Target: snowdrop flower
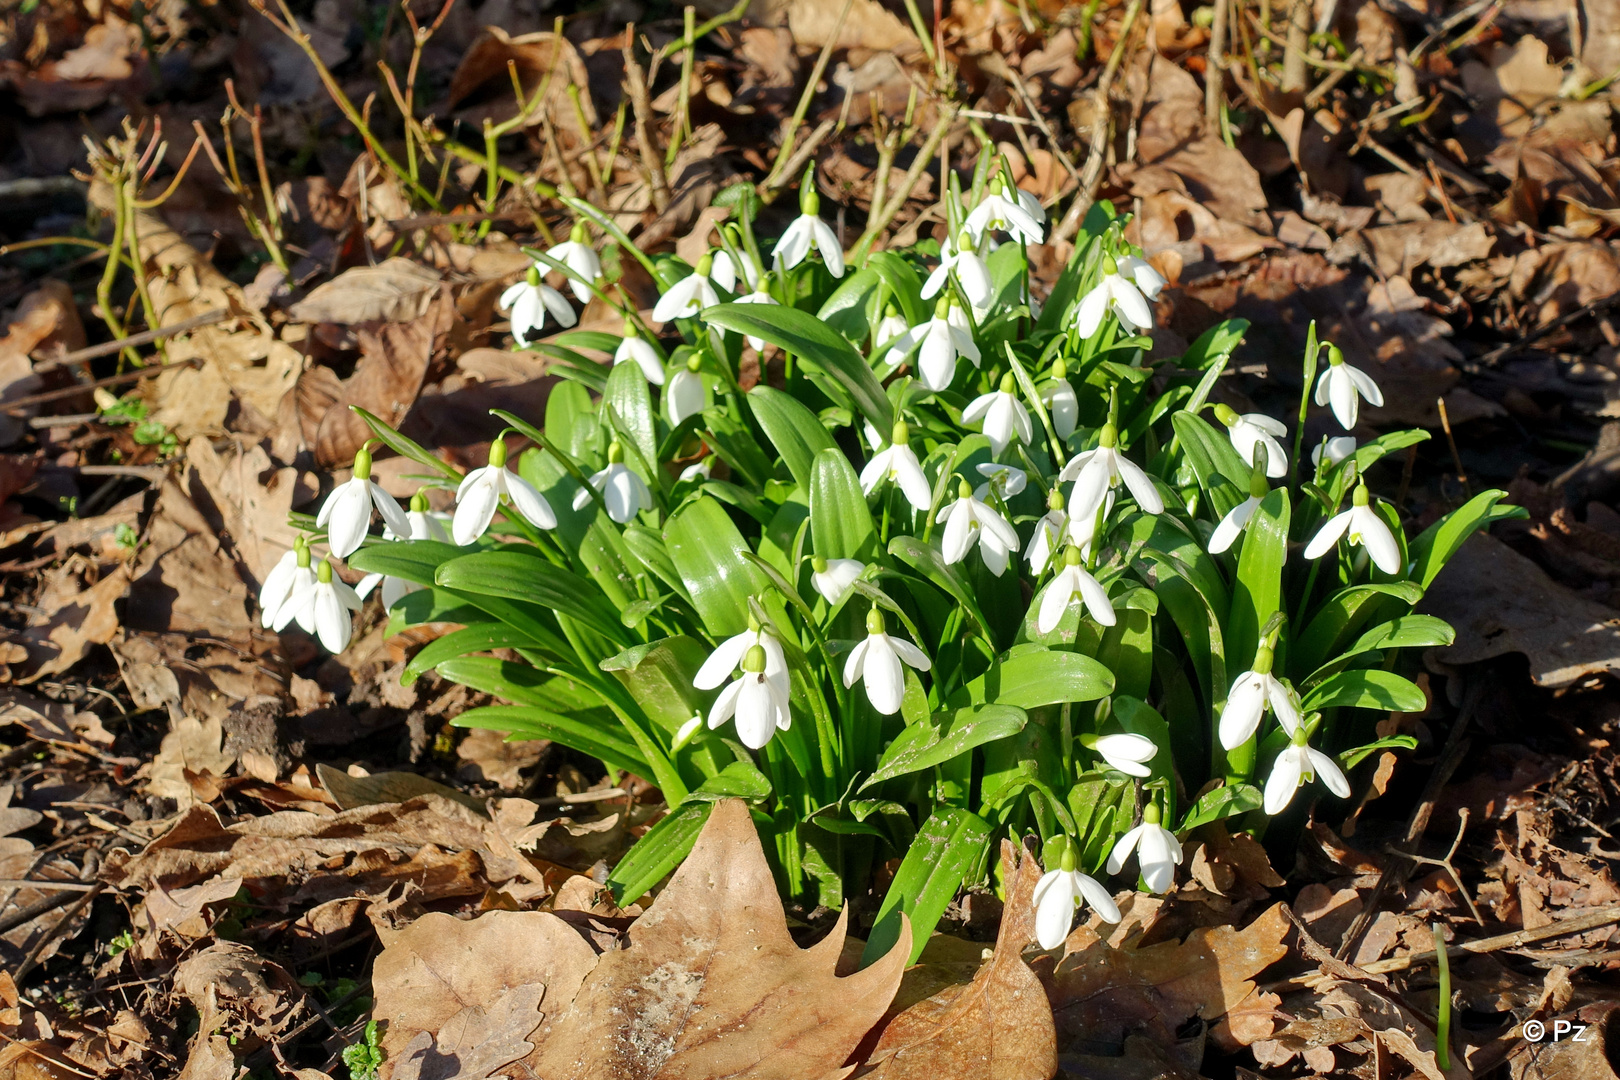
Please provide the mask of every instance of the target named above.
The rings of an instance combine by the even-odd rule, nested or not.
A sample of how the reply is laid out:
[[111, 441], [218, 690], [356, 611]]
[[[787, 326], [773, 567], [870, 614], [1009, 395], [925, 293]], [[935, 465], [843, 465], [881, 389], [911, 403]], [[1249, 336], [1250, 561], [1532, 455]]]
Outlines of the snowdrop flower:
[[812, 586], [831, 605], [836, 606], [851, 590], [853, 583], [867, 567], [856, 559], [839, 558], [829, 559], [814, 555], [812, 559]]
[[1362, 398], [1375, 407], [1381, 407], [1385, 401], [1376, 382], [1363, 371], [1345, 362], [1342, 351], [1336, 346], [1329, 345], [1329, 366], [1322, 374], [1317, 384], [1314, 399], [1317, 406], [1330, 405], [1336, 419], [1346, 431], [1355, 428], [1359, 414], [1359, 402]]
[[720, 299], [710, 278], [714, 263], [714, 252], [708, 252], [701, 257], [693, 273], [677, 282], [659, 298], [653, 309], [653, 319], [664, 323], [696, 315], [703, 309], [720, 303]]
[[1301, 727], [1293, 732], [1291, 742], [1278, 756], [1265, 785], [1263, 806], [1267, 814], [1276, 815], [1288, 806], [1299, 787], [1319, 777], [1332, 793], [1341, 798], [1349, 798], [1351, 790], [1345, 775], [1332, 757], [1309, 747], [1305, 730]]
[[1101, 428], [1098, 447], [1077, 455], [1067, 463], [1059, 475], [1059, 481], [1074, 483], [1069, 500], [1072, 516], [1078, 520], [1093, 515], [1108, 493], [1123, 483], [1144, 511], [1155, 514], [1163, 512], [1163, 501], [1149, 476], [1119, 451], [1117, 429], [1111, 421]]
[[1281, 422], [1259, 413], [1240, 414], [1224, 404], [1215, 404], [1214, 409], [1215, 416], [1226, 428], [1231, 444], [1246, 466], [1256, 464], [1257, 449], [1263, 447], [1266, 457], [1261, 463], [1265, 468], [1265, 475], [1278, 479], [1287, 473], [1286, 453], [1277, 439], [1286, 435], [1286, 428]]
[[486, 532], [497, 509], [504, 503], [512, 507], [532, 524], [542, 529], [553, 529], [557, 523], [555, 515], [544, 496], [528, 482], [506, 467], [507, 450], [502, 437], [491, 442], [487, 466], [468, 472], [457, 490], [457, 506], [452, 519], [452, 541], [459, 546], [470, 545]]
[[729, 292], [738, 293], [737, 283], [740, 277], [746, 290], [759, 289], [763, 274], [762, 270], [750, 255], [745, 251], [739, 251], [741, 271], [739, 276], [738, 263], [728, 251], [722, 250], [714, 252], [714, 259], [710, 277], [713, 282]]
[[976, 309], [987, 307], [993, 298], [993, 284], [987, 265], [976, 249], [973, 238], [964, 230], [953, 243], [949, 238], [941, 245], [941, 263], [927, 278], [921, 293], [922, 299], [931, 299], [941, 292], [953, 270], [964, 295]]
[[932, 491], [916, 455], [909, 445], [909, 426], [902, 421], [896, 423], [892, 429], [890, 446], [874, 455], [861, 471], [860, 482], [864, 494], [869, 495], [884, 481], [892, 481], [898, 486], [908, 502], [916, 511], [927, 512], [932, 505]]
[[[608, 446], [608, 466], [589, 477], [589, 485], [600, 493], [609, 516], [615, 523], [624, 524], [631, 520], [640, 512], [652, 508], [653, 500], [645, 481], [623, 463], [623, 447], [615, 440]], [[575, 511], [583, 510], [592, 500], [591, 492], [582, 487], [573, 498], [572, 507]]]
[[1220, 554], [1228, 550], [1246, 527], [1260, 503], [1269, 490], [1260, 466], [1256, 463], [1251, 476], [1249, 497], [1225, 515], [1213, 531], [1209, 544], [1209, 553]]
[[[390, 528], [384, 530], [384, 540], [431, 540], [448, 543], [450, 539], [443, 525], [448, 516], [430, 511], [425, 493], [419, 491], [412, 499], [407, 515], [410, 527], [409, 532], [401, 537]], [[363, 600], [380, 584], [382, 605], [390, 609], [401, 597], [426, 587], [419, 583], [380, 573], [373, 573], [365, 576], [355, 588], [355, 594]]]
[[1047, 499], [1048, 512], [1036, 522], [1034, 534], [1026, 554], [1032, 575], [1038, 578], [1043, 574], [1055, 550], [1061, 542], [1069, 523], [1063, 496], [1059, 487], [1053, 486], [1049, 491]]
[[677, 751], [686, 746], [703, 726], [705, 722], [704, 716], [700, 713], [696, 713], [684, 723], [678, 730], [672, 743], [672, 750]]
[[1066, 549], [1064, 566], [1047, 587], [1038, 611], [1037, 630], [1042, 634], [1048, 634], [1057, 627], [1073, 599], [1081, 599], [1094, 620], [1104, 626], [1114, 626], [1117, 620], [1105, 589], [1082, 565], [1082, 557], [1079, 548], [1071, 545]]
[[1399, 547], [1388, 525], [1369, 505], [1369, 496], [1365, 483], [1361, 480], [1354, 491], [1351, 507], [1334, 516], [1322, 527], [1305, 548], [1304, 555], [1306, 559], [1316, 559], [1334, 548], [1341, 536], [1346, 536], [1350, 544], [1364, 547], [1374, 564], [1386, 574], [1397, 574], [1401, 569], [1401, 556]]
[[976, 497], [966, 480], [959, 481], [958, 499], [939, 510], [935, 522], [946, 525], [942, 542], [942, 553], [947, 564], [960, 563], [976, 543], [987, 568], [998, 578], [1005, 571], [1010, 553], [1019, 550], [1020, 542], [1017, 532], [997, 511]]
[[664, 385], [666, 377], [662, 361], [653, 346], [642, 338], [632, 322], [627, 319], [624, 326], [623, 339], [615, 351], [613, 361], [614, 366], [631, 361], [639, 366], [648, 382], [653, 385]]
[[373, 508], [397, 535], [408, 534], [410, 526], [405, 513], [394, 498], [371, 478], [372, 458], [368, 442], [355, 453], [352, 478], [335, 488], [324, 502], [317, 516], [317, 527], [327, 527], [329, 545], [333, 554], [340, 558], [346, 558], [361, 546], [368, 534]]
[[686, 364], [671, 377], [663, 396], [665, 410], [672, 427], [677, 427], [688, 417], [702, 412], [708, 402], [702, 380], [698, 373], [701, 366], [701, 354], [693, 353], [688, 358]]
[[974, 490], [975, 497], [982, 501], [988, 501], [992, 491], [1004, 501], [1021, 493], [1026, 488], [1027, 478], [1025, 471], [1009, 465], [990, 463], [977, 465], [976, 470], [987, 479]]
[[893, 305], [889, 305], [873, 336], [874, 345], [881, 347], [909, 331], [909, 325], [904, 316], [897, 311]]
[[1223, 747], [1228, 750], [1237, 749], [1256, 735], [1264, 713], [1268, 707], [1273, 711], [1284, 730], [1292, 736], [1301, 726], [1303, 721], [1298, 697], [1290, 687], [1272, 675], [1273, 651], [1269, 644], [1263, 642], [1257, 649], [1252, 669], [1241, 674], [1232, 684], [1219, 725], [1219, 736]]
[[885, 715], [892, 715], [899, 711], [905, 686], [902, 663], [924, 673], [931, 669], [931, 662], [927, 655], [913, 643], [887, 635], [882, 611], [874, 606], [867, 615], [868, 637], [853, 648], [846, 662], [843, 673], [843, 681], [846, 688], [852, 687], [857, 680], [863, 680], [867, 696], [874, 709]]
[[577, 321], [577, 316], [563, 295], [542, 281], [539, 267], [531, 267], [524, 278], [505, 290], [499, 299], [500, 309], [510, 311], [511, 332], [519, 348], [527, 347], [530, 337], [544, 326], [548, 312], [563, 328], [573, 327]]
[[306, 609], [316, 637], [328, 652], [335, 654], [344, 651], [352, 637], [352, 624], [351, 613], [361, 610], [362, 602], [353, 589], [342, 581], [334, 578], [332, 566], [328, 560], [323, 559], [312, 582], [303, 587], [300, 597], [294, 601]]
[[[1004, 177], [998, 177], [976, 207], [967, 216], [963, 226], [975, 243], [981, 242], [989, 230], [1005, 231], [1028, 244], [1039, 244], [1043, 242], [1044, 230], [1041, 221], [1025, 204], [1024, 193], [1008, 186]], [[1037, 203], [1035, 209], [1044, 217]]]
[[1078, 397], [1067, 377], [1066, 363], [1060, 358], [1055, 362], [1051, 372], [1051, 378], [1039, 388], [1041, 397], [1047, 407], [1054, 431], [1060, 440], [1067, 440], [1078, 425], [1079, 406]]
[[959, 314], [961, 309], [942, 296], [936, 304], [935, 314], [925, 323], [912, 327], [893, 342], [885, 356], [885, 364], [897, 365], [915, 348], [921, 346], [917, 364], [921, 380], [928, 389], [937, 392], [947, 389], [954, 379], [958, 358], [964, 355], [978, 367], [980, 360], [980, 352], [964, 322], [966, 317]]
[[704, 480], [709, 479], [712, 472], [713, 454], [705, 454], [702, 458], [682, 470], [678, 477], [678, 481]]
[[1152, 773], [1147, 764], [1156, 756], [1158, 747], [1151, 739], [1139, 734], [1122, 732], [1098, 736], [1090, 735], [1081, 735], [1081, 743], [1100, 755], [1109, 768], [1137, 777], [1147, 777]]
[[600, 259], [594, 249], [587, 244], [584, 223], [580, 221], [574, 224], [568, 241], [553, 247], [546, 253], [548, 257], [564, 264], [578, 276], [569, 278], [569, 284], [576, 298], [584, 305], [592, 299], [592, 286], [602, 275]]
[[1119, 923], [1121, 915], [1111, 896], [1101, 884], [1077, 870], [1073, 843], [1066, 845], [1058, 868], [1048, 872], [1037, 882], [1032, 898], [1036, 911], [1036, 938], [1041, 947], [1048, 950], [1059, 948], [1067, 937], [1077, 909], [1082, 900], [1090, 904], [1102, 919], [1110, 923]]
[[1346, 435], [1326, 438], [1323, 443], [1319, 444], [1313, 449], [1311, 458], [1313, 465], [1320, 469], [1323, 465], [1323, 457], [1325, 452], [1328, 466], [1337, 465], [1356, 451], [1356, 442], [1353, 436]]
[[[778, 305], [779, 303], [764, 287], [763, 282], [752, 291], [736, 298], [735, 304], [751, 304]], [[748, 335], [745, 340], [757, 351], [763, 351], [765, 344], [764, 338]], [[725, 328], [718, 328], [723, 337]]]
[[788, 696], [785, 687], [767, 673], [767, 652], [762, 645], [756, 644], [749, 647], [741, 659], [741, 673], [717, 698], [706, 721], [711, 730], [734, 718], [738, 737], [748, 748], [756, 750], [763, 748], [777, 729], [788, 730], [791, 724]]
[[1107, 313], [1112, 310], [1127, 329], [1145, 331], [1153, 328], [1153, 316], [1149, 301], [1156, 298], [1165, 281], [1147, 262], [1135, 256], [1113, 257], [1105, 254], [1103, 262], [1104, 275], [1095, 287], [1084, 296], [1075, 310], [1078, 334], [1083, 338], [1090, 338], [1098, 331]]
[[782, 644], [770, 631], [763, 629], [755, 618], [750, 614], [747, 630], [731, 637], [719, 644], [693, 677], [693, 688], [700, 690], [711, 690], [720, 686], [739, 666], [752, 649], [757, 646], [763, 650], [765, 661], [762, 669], [768, 679], [777, 684], [785, 701], [789, 694], [790, 682]]
[[[262, 627], [279, 632], [294, 620], [307, 633], [314, 633], [314, 624], [311, 612], [301, 605], [302, 594], [316, 583], [316, 574], [311, 565], [311, 554], [305, 537], [300, 533], [295, 536], [294, 547], [281, 558], [265, 579], [260, 596]], [[294, 603], [294, 597], [300, 598], [300, 603]]]
[[1097, 532], [1112, 511], [1115, 499], [1114, 489], [1109, 489], [1105, 495], [1101, 507], [1084, 516], [1072, 516], [1069, 521], [1069, 542], [1080, 549], [1082, 556], [1090, 558], [1092, 543]]
[[1028, 411], [1013, 392], [1015, 384], [1013, 373], [1009, 371], [1003, 375], [997, 390], [980, 396], [973, 400], [962, 413], [963, 424], [982, 424], [982, 430], [990, 441], [993, 456], [999, 456], [1015, 435], [1024, 444], [1033, 440], [1033, 429]]
[[800, 190], [801, 215], [790, 224], [773, 248], [773, 267], [779, 271], [795, 267], [814, 249], [820, 252], [830, 273], [836, 278], [841, 278], [844, 271], [843, 251], [833, 230], [819, 218], [820, 199], [814, 185], [811, 169], [807, 168]]
[[1150, 803], [1143, 809], [1143, 821], [1120, 838], [1112, 850], [1107, 865], [1108, 873], [1118, 873], [1134, 850], [1138, 855], [1142, 878], [1152, 893], [1165, 893], [1173, 883], [1175, 870], [1183, 858], [1182, 847], [1175, 835], [1160, 824], [1161, 812], [1157, 803]]

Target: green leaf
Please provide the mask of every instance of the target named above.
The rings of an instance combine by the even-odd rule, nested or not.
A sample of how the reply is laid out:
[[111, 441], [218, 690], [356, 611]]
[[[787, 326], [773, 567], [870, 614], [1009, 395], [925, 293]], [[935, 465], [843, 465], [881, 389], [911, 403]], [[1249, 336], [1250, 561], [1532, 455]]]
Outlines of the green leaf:
[[707, 440], [717, 455], [757, 489], [764, 486], [774, 473], [773, 463], [754, 437], [752, 431], [724, 408], [716, 406], [707, 409], [701, 414], [710, 436]]
[[679, 863], [690, 851], [714, 807], [714, 801], [692, 799], [680, 805], [660, 820], [627, 852], [610, 873], [607, 881], [619, 906], [626, 906], [641, 898]]
[[627, 633], [619, 620], [617, 612], [588, 581], [553, 564], [535, 551], [506, 549], [466, 555], [446, 562], [438, 568], [435, 581], [438, 585], [467, 593], [518, 600], [561, 613], [591, 628], [611, 641], [625, 642]]
[[1222, 786], [1207, 792], [1195, 803], [1177, 831], [1181, 832], [1228, 817], [1260, 809], [1264, 803], [1260, 789], [1250, 784], [1239, 784], [1235, 786]]
[[632, 741], [622, 735], [615, 728], [531, 706], [488, 706], [465, 711], [451, 720], [454, 727], [488, 729], [509, 733], [509, 739], [547, 739], [598, 759], [611, 768], [627, 770], [642, 775], [649, 775], [649, 766]]
[[[872, 303], [883, 282], [876, 269], [864, 267], [843, 280], [817, 311], [816, 318], [831, 327], [848, 340], [861, 343], [870, 335], [873, 323]], [[875, 316], [881, 320], [881, 312], [877, 312]]]
[[424, 585], [433, 586], [438, 566], [465, 555], [466, 549], [438, 541], [416, 540], [366, 545], [349, 557], [348, 566], [364, 573], [380, 573]]
[[463, 474], [412, 440], [404, 436], [376, 416], [362, 408], [350, 405], [351, 409], [364, 420], [379, 440], [397, 453], [421, 464], [459, 483]]
[[808, 489], [810, 493], [810, 517], [814, 553], [825, 558], [855, 558], [870, 562], [874, 555], [876, 530], [856, 473], [840, 449], [830, 447], [819, 452], [815, 457]]
[[601, 669], [615, 675], [651, 719], [670, 732], [675, 732], [695, 714], [705, 709], [713, 694], [694, 689], [693, 678], [709, 654], [709, 649], [692, 637], [678, 636], [636, 646], [600, 662]]
[[637, 559], [649, 569], [667, 586], [674, 590], [684, 599], [690, 602], [691, 598], [670, 557], [661, 535], [652, 529], [636, 524], [625, 526], [623, 536], [626, 546]]
[[1339, 757], [1343, 769], [1347, 772], [1353, 769], [1374, 752], [1386, 749], [1415, 749], [1418, 744], [1414, 737], [1407, 735], [1396, 735], [1380, 738], [1371, 743], [1345, 751]]
[[879, 909], [861, 961], [864, 967], [887, 953], [899, 939], [903, 914], [910, 919], [912, 939], [911, 964], [916, 962], [940, 917], [970, 875], [975, 875], [983, 862], [993, 827], [975, 814], [956, 806], [938, 806], [920, 830], [906, 854]]
[[[657, 421], [647, 380], [638, 363], [617, 364], [610, 370], [602, 400], [604, 414], [611, 409], [626, 434], [630, 436], [646, 467], [655, 469], [657, 458]], [[642, 477], [656, 489], [659, 478], [655, 475]], [[634, 454], [627, 455], [627, 463], [634, 465]]]
[[1110, 694], [1114, 688], [1114, 676], [1096, 659], [1079, 653], [1054, 650], [1034, 645], [1021, 645], [1012, 650], [989, 670], [952, 695], [952, 704], [981, 704], [987, 702], [1028, 710], [1065, 703], [1097, 700]]
[[1455, 631], [1446, 621], [1430, 615], [1414, 614], [1395, 619], [1368, 630], [1347, 650], [1347, 654], [1398, 648], [1445, 646], [1455, 641]]
[[780, 305], [722, 304], [705, 310], [704, 318], [709, 324], [767, 340], [820, 369], [839, 383], [862, 413], [880, 432], [892, 430], [893, 411], [880, 383], [864, 358], [837, 332], [807, 312]]
[[1241, 342], [1250, 326], [1249, 320], [1241, 318], [1226, 319], [1207, 330], [1191, 344], [1178, 363], [1182, 369], [1203, 370], [1229, 356]]
[[548, 395], [545, 414], [545, 433], [550, 443], [564, 453], [577, 460], [591, 451], [595, 445], [599, 426], [595, 408], [587, 390], [578, 383], [565, 383], [555, 384]]
[[[885, 251], [868, 254], [866, 266], [875, 271], [888, 287], [890, 297], [897, 302], [899, 312], [905, 316], [909, 325], [918, 325], [925, 321], [931, 313], [926, 302], [920, 298], [922, 281], [911, 263], [897, 253]], [[879, 311], [877, 315], [880, 319], [883, 313]]]
[[861, 786], [861, 791], [891, 778], [925, 770], [944, 763], [974, 748], [1018, 733], [1028, 721], [1028, 715], [1023, 709], [1000, 704], [991, 704], [958, 710], [942, 724], [917, 724], [906, 727], [884, 753], [875, 771]]
[[1287, 656], [1288, 670], [1301, 676], [1316, 670], [1334, 654], [1347, 634], [1365, 621], [1381, 606], [1384, 598], [1393, 597], [1410, 607], [1422, 597], [1422, 588], [1415, 582], [1388, 582], [1350, 586], [1330, 596], [1313, 614], [1302, 633], [1292, 636]]
[[760, 384], [748, 393], [747, 399], [755, 417], [771, 441], [797, 483], [804, 488], [809, 489], [812, 466], [818, 452], [836, 447], [834, 441], [820, 418], [791, 394]]
[[1250, 471], [1243, 463], [1224, 434], [1193, 413], [1182, 411], [1171, 414], [1171, 422], [1189, 463], [1218, 520], [1245, 499]]
[[706, 629], [718, 639], [742, 632], [748, 625], [748, 598], [760, 594], [766, 586], [765, 576], [743, 556], [750, 548], [720, 504], [709, 496], [701, 496], [670, 517], [663, 534], [667, 551]]
[[503, 648], [517, 648], [535, 644], [529, 637], [517, 629], [500, 622], [491, 622], [466, 627], [435, 639], [419, 650], [403, 670], [400, 679], [401, 685], [410, 685], [423, 673], [436, 667], [444, 661], [473, 653]]
[[990, 633], [991, 624], [980, 609], [975, 595], [962, 574], [960, 567], [946, 563], [941, 552], [918, 538], [903, 534], [891, 537], [888, 552], [911, 567], [948, 594], [970, 614], [986, 634]]
[[1404, 713], [1419, 712], [1427, 706], [1427, 700], [1422, 690], [1412, 682], [1394, 673], [1377, 669], [1359, 669], [1339, 672], [1329, 676], [1310, 690], [1303, 699], [1303, 709], [1308, 712], [1334, 707], [1352, 707]]
[[1290, 517], [1289, 491], [1285, 488], [1277, 488], [1268, 493], [1255, 509], [1243, 536], [1227, 629], [1227, 638], [1234, 661], [1244, 664], [1253, 656], [1264, 624], [1280, 607], [1283, 566], [1286, 560]]
[[710, 777], [694, 790], [690, 798], [714, 801], [724, 798], [737, 797], [756, 803], [766, 800], [772, 793], [772, 786], [769, 780], [751, 761], [741, 759], [731, 763], [718, 773]]
[[1429, 527], [1408, 546], [1413, 566], [1412, 577], [1426, 590], [1450, 559], [1475, 531], [1488, 528], [1494, 521], [1528, 517], [1528, 512], [1522, 507], [1496, 505], [1508, 494], [1497, 488], [1479, 494]]

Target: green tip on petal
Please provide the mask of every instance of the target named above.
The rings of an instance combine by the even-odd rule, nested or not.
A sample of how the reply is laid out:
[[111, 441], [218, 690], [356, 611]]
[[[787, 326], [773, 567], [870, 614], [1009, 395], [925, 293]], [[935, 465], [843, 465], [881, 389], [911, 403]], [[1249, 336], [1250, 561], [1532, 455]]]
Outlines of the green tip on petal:
[[866, 618], [866, 624], [869, 634], [882, 634], [886, 632], [886, 622], [882, 611], [875, 604], [869, 611]]
[[828, 567], [828, 562], [825, 557], [818, 555], [813, 555], [811, 560], [813, 571], [818, 574], [827, 572]]
[[1014, 375], [1009, 369], [1002, 377], [999, 383], [999, 392], [1006, 394], [1011, 394], [1016, 384]]
[[427, 512], [430, 508], [430, 504], [425, 490], [419, 490], [412, 496], [409, 509], [414, 512]]
[[891, 444], [898, 446], [908, 444], [910, 436], [909, 425], [903, 421], [897, 421], [894, 425], [891, 432]]
[[749, 648], [742, 661], [742, 670], [752, 674], [762, 673], [766, 667], [766, 652], [762, 645], [756, 643]]
[[1150, 802], [1143, 808], [1143, 824], [1157, 825], [1160, 824], [1162, 819], [1162, 812], [1157, 802]]
[[538, 287], [541, 282], [541, 271], [538, 265], [531, 265], [527, 271], [526, 276], [526, 282], [531, 287]]
[[504, 439], [498, 438], [491, 442], [488, 457], [488, 463], [490, 467], [503, 468], [507, 460], [507, 449]]
[[323, 559], [317, 569], [317, 580], [322, 583], [330, 583], [333, 578], [333, 569], [329, 560]]

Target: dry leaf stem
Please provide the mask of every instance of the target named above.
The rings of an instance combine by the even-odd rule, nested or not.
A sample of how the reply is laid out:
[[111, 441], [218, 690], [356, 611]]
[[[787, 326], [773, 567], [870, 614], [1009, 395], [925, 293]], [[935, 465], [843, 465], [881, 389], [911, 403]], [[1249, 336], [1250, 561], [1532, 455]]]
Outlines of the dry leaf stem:
[[1106, 148], [1112, 129], [1111, 90], [1142, 7], [1142, 0], [1131, 0], [1123, 20], [1120, 32], [1095, 90], [1094, 122], [1088, 156], [1073, 205], [1052, 235], [1054, 240], [1071, 238], [1092, 204], [1103, 175]]
[[1207, 57], [1205, 77], [1205, 105], [1206, 123], [1212, 132], [1220, 133], [1224, 106], [1224, 70], [1230, 0], [1215, 0]]
[[627, 25], [622, 53], [625, 67], [624, 88], [633, 108], [635, 117], [635, 132], [638, 150], [649, 187], [654, 208], [661, 213], [668, 207], [671, 195], [664, 163], [653, 144], [651, 132], [651, 106], [645, 74], [634, 56], [635, 31], [633, 23]]
[[853, 260], [859, 262], [903, 207], [928, 167], [957, 117], [955, 109], [948, 105], [942, 105], [934, 127], [907, 172], [901, 184], [887, 204], [880, 210], [874, 205], [875, 216], [870, 218], [867, 227], [854, 248]]
[[853, 4], [853, 0], [844, 0], [833, 29], [822, 49], [802, 91], [794, 112], [784, 126], [781, 144], [778, 149], [771, 171], [757, 189], [763, 202], [770, 204], [794, 172], [787, 166], [798, 158], [793, 152], [794, 140], [830, 58], [831, 53], [841, 34], [845, 22]]

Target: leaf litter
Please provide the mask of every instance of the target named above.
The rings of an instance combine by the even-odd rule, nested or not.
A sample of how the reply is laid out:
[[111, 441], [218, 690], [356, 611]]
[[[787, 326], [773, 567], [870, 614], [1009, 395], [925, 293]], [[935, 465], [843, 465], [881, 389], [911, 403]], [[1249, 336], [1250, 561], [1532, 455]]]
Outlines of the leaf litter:
[[[8, 243], [70, 231], [39, 179], [108, 214], [110, 189], [67, 179], [85, 154], [66, 118], [86, 113], [102, 133], [153, 101], [171, 145], [146, 194], [173, 179], [191, 117], [218, 120], [234, 76], [236, 154], [254, 175], [248, 115], [261, 105], [269, 189], [189, 173], [162, 207], [135, 209], [127, 243], [147, 282], [135, 327], [176, 332], [120, 355], [71, 359], [113, 335], [95, 293], [99, 264], [13, 254], [0, 268], [0, 559], [1, 881], [1, 1067], [16, 1075], [234, 1075], [241, 1067], [336, 1075], [372, 1017], [392, 1076], [571, 1075], [584, 1054], [601, 1075], [994, 1075], [1462, 1075], [1606, 1075], [1600, 1052], [1525, 1041], [1525, 1023], [1570, 1020], [1608, 1031], [1614, 925], [1578, 922], [1620, 904], [1613, 876], [1620, 561], [1620, 343], [1609, 302], [1620, 288], [1611, 74], [1620, 62], [1611, 4], [1588, 4], [1578, 31], [1531, 8], [1330, 6], [1319, 31], [1353, 52], [1310, 43], [1309, 89], [1285, 89], [1287, 14], [1232, 6], [1219, 63], [1202, 12], [1152, 5], [1152, 48], [1128, 36], [1111, 102], [1096, 101], [1097, 75], [1121, 37], [1123, 7], [955, 3], [924, 13], [924, 34], [879, 3], [755, 5], [681, 63], [679, 11], [548, 14], [453, 7], [422, 49], [419, 105], [479, 125], [512, 117], [511, 75], [542, 103], [503, 148], [528, 180], [486, 207], [468, 157], [442, 159], [447, 213], [427, 213], [374, 155], [277, 111], [296, 104], [342, 124], [309, 57], [255, 13], [204, 25], [185, 9], [42, 3], [18, 14], [0, 76], [20, 107], [0, 229]], [[349, 405], [383, 416], [454, 465], [477, 464], [497, 431], [489, 407], [542, 414], [559, 365], [556, 341], [509, 353], [493, 300], [566, 217], [549, 191], [590, 193], [647, 249], [709, 244], [714, 194], [741, 176], [768, 198], [782, 127], [823, 47], [831, 48], [798, 139], [852, 242], [881, 185], [893, 195], [939, 108], [931, 52], [949, 66], [961, 114], [942, 146], [952, 169], [971, 171], [980, 126], [1025, 189], [1062, 208], [1097, 153], [1093, 196], [1134, 212], [1130, 233], [1169, 280], [1165, 349], [1234, 314], [1255, 325], [1215, 400], [1271, 406], [1296, 392], [1266, 358], [1297, 354], [1311, 320], [1387, 387], [1363, 429], [1417, 422], [1438, 436], [1391, 469], [1420, 520], [1499, 480], [1532, 515], [1474, 540], [1424, 600], [1460, 632], [1427, 656], [1431, 709], [1387, 721], [1420, 741], [1419, 760], [1457, 762], [1433, 792], [1410, 762], [1387, 754], [1355, 815], [1260, 845], [1202, 829], [1183, 886], [1163, 901], [1135, 898], [1119, 928], [1082, 924], [1055, 955], [1033, 953], [1026, 896], [1038, 874], [1028, 853], [1004, 850], [989, 880], [1006, 903], [995, 935], [967, 915], [991, 892], [969, 894], [914, 968], [849, 969], [871, 907], [783, 913], [742, 805], [720, 804], [696, 854], [650, 902], [620, 910], [601, 883], [629, 842], [658, 819], [659, 794], [638, 778], [605, 775], [556, 747], [452, 731], [447, 720], [490, 698], [427, 676], [404, 688], [397, 677], [424, 635], [392, 635], [375, 604], [354, 655], [324, 660], [305, 634], [261, 626], [257, 588], [368, 433]], [[390, 100], [373, 61], [410, 62], [349, 32], [372, 13], [390, 34], [441, 11], [322, 2], [308, 21], [312, 47], [353, 101]], [[1452, 958], [1454, 1066], [1435, 1056], [1434, 922], [1454, 945], [1560, 928], [1586, 928]], [[888, 237], [941, 240], [936, 169], [906, 187]], [[286, 265], [269, 263], [237, 207], [283, 215]], [[879, 180], [877, 141], [908, 120], [919, 127]], [[759, 1034], [713, 1035], [748, 1003], [769, 1003]], [[624, 47], [639, 63], [668, 46], [638, 100]], [[626, 257], [621, 284], [644, 310], [655, 294]], [[1336, 961], [1324, 962], [1280, 912], [1286, 903]], [[1225, 75], [1225, 113], [1204, 107], [1212, 67]], [[428, 466], [380, 456], [383, 483]], [[741, 965], [711, 983], [704, 956]], [[1064, 238], [1031, 265], [1062, 266]]]

